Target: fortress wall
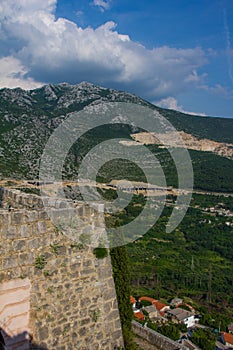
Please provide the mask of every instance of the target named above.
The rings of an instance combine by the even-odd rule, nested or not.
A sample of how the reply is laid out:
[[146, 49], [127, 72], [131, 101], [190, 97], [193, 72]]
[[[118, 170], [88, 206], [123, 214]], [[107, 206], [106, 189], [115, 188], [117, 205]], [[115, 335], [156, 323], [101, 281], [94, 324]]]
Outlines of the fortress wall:
[[147, 340], [149, 343], [154, 345], [158, 347], [159, 349], [164, 350], [177, 350], [177, 349], [181, 350], [185, 350], [187, 348], [185, 347], [155, 331], [151, 329], [146, 327], [146, 328], [142, 326], [142, 325], [135, 321], [132, 321], [132, 329], [134, 333], [142, 338]]
[[[0, 210], [0, 295], [5, 304], [0, 305], [0, 327], [11, 337], [15, 336], [14, 319], [25, 313], [25, 332], [29, 333], [32, 338], [34, 345], [30, 345], [30, 349], [66, 350], [70, 349], [103, 350], [113, 350], [123, 346], [123, 342], [110, 258], [98, 259], [94, 256], [92, 248], [69, 239], [63, 232], [55, 227], [49, 218], [37, 196], [22, 194], [17, 191], [6, 189], [0, 189], [0, 195], [2, 206]], [[22, 288], [20, 281], [25, 281], [28, 291], [30, 288], [29, 311], [15, 308], [10, 309], [9, 305], [12, 301], [9, 296], [11, 292], [7, 288], [7, 283], [15, 284], [15, 289]], [[79, 205], [77, 210], [84, 223], [80, 230], [85, 232], [85, 220], [95, 229], [95, 224], [101, 220], [94, 209]], [[11, 310], [9, 315], [6, 310]], [[11, 314], [13, 309], [16, 314]], [[17, 293], [21, 295], [21, 289]]]

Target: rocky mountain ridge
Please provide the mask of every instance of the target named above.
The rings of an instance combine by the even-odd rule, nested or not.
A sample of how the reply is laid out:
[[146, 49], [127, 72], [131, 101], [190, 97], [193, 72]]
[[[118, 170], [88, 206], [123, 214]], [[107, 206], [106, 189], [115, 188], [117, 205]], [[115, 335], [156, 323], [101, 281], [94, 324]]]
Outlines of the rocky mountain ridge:
[[[96, 105], [107, 102], [128, 102], [142, 105], [157, 111], [163, 116], [169, 120], [178, 131], [183, 132], [190, 135], [190, 143], [197, 143], [196, 139], [205, 139], [225, 144], [233, 143], [233, 119], [227, 119], [202, 117], [187, 115], [174, 111], [159, 108], [136, 96], [125, 92], [115, 90], [97, 86], [87, 82], [83, 82], [77, 85], [72, 85], [65, 83], [54, 85], [50, 84], [34, 90], [24, 90], [20, 88], [12, 89], [5, 88], [0, 90], [0, 178], [4, 178], [8, 177], [34, 179], [38, 177], [38, 172], [41, 156], [47, 140], [60, 123], [68, 117], [70, 113], [77, 112], [88, 106]], [[115, 125], [110, 129], [103, 129], [101, 135], [93, 135], [86, 139], [86, 146], [93, 146], [93, 141], [97, 136], [99, 141], [113, 137], [124, 137], [132, 140], [130, 134], [134, 134], [136, 129], [131, 126], [125, 127]], [[69, 165], [65, 170], [66, 176], [71, 177], [73, 173], [77, 171], [77, 167], [82, 155], [77, 154], [75, 146], [69, 154], [70, 163], [74, 164], [73, 170]], [[228, 153], [222, 147], [221, 151], [223, 156]]]

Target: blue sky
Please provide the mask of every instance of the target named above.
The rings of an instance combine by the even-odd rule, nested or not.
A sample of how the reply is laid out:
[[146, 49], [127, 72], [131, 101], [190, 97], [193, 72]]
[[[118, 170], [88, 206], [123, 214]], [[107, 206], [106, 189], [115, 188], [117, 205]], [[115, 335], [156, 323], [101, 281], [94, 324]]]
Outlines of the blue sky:
[[132, 92], [161, 106], [199, 114], [229, 117], [233, 117], [233, 49], [232, 45], [233, 27], [233, 0], [146, 0], [142, 1], [122, 0], [40, 0], [0, 0], [0, 87], [13, 87], [20, 86], [27, 89], [34, 88], [46, 83], [68, 82], [74, 84], [85, 80], [104, 86]]

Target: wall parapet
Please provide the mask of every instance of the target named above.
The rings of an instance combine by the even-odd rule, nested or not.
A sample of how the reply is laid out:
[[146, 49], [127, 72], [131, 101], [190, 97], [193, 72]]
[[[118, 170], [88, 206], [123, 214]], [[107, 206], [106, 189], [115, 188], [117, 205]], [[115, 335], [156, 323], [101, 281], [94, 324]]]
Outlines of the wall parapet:
[[[19, 280], [30, 280], [30, 301], [28, 331], [38, 349], [61, 350], [75, 349], [86, 350], [110, 350], [119, 348], [123, 346], [123, 341], [110, 257], [98, 260], [93, 253], [93, 249], [84, 244], [78, 243], [63, 234], [62, 230], [57, 230], [47, 214], [39, 196], [23, 193], [19, 191], [6, 188], [0, 188], [1, 207], [0, 212], [0, 295], [4, 291], [5, 310], [10, 302], [7, 295], [7, 283], [11, 282], [20, 285]], [[78, 203], [76, 208], [77, 214], [87, 221], [94, 229], [100, 219], [94, 210]], [[12, 333], [12, 329], [6, 328], [9, 323], [8, 317], [17, 319], [17, 314], [10, 316], [6, 313], [0, 323], [3, 330], [8, 334]], [[31, 343], [31, 349], [36, 349]]]
[[174, 341], [167, 337], [149, 328], [145, 327], [144, 327], [139, 323], [135, 321], [132, 321], [132, 329], [135, 334], [143, 338], [149, 342], [150, 343], [158, 347], [162, 350], [186, 350], [186, 347], [183, 346]]

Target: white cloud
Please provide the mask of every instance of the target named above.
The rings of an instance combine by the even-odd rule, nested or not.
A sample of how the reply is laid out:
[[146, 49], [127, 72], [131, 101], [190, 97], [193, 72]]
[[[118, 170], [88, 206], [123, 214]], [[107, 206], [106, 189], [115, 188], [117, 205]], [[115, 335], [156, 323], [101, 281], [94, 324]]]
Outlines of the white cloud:
[[110, 0], [94, 0], [93, 3], [93, 5], [100, 7], [101, 10], [103, 11], [109, 9], [110, 5]]
[[233, 84], [233, 50], [231, 46], [231, 39], [230, 32], [228, 24], [226, 9], [224, 7], [223, 10], [223, 14], [224, 26], [224, 30], [226, 45], [226, 53], [228, 65], [228, 74], [231, 81]]
[[217, 84], [213, 86], [203, 85], [202, 84], [199, 88], [206, 91], [210, 92], [215, 95], [222, 97], [229, 100], [233, 99], [233, 90], [225, 86], [222, 86], [221, 84]]
[[[64, 18], [55, 19], [56, 0], [46, 0], [40, 1], [31, 0], [0, 0], [0, 15], [2, 43], [0, 45], [0, 53], [7, 49], [6, 56], [12, 56], [20, 62], [32, 80], [32, 87], [38, 81], [57, 83], [63, 81], [75, 83], [85, 80], [131, 91], [149, 99], [160, 100], [177, 94], [193, 88], [203, 81], [204, 77], [198, 75], [198, 68], [203, 66], [206, 62], [206, 54], [201, 48], [185, 49], [178, 49], [165, 46], [150, 50], [138, 43], [131, 40], [128, 35], [123, 35], [117, 32], [115, 23], [109, 22], [95, 29], [89, 27], [84, 29]], [[21, 80], [29, 82], [25, 74], [21, 72]], [[99, 5], [103, 2], [98, 0]]]
[[20, 87], [27, 90], [28, 89], [36, 88], [42, 85], [42, 83], [36, 82], [31, 78], [27, 78], [26, 76], [27, 72], [27, 68], [23, 67], [19, 60], [18, 60], [11, 56], [9, 56], [0, 59], [0, 88], [7, 87], [12, 88], [16, 87]]
[[183, 113], [189, 114], [191, 115], [208, 116], [204, 113], [199, 113], [187, 111], [184, 109], [182, 105], [179, 105], [177, 100], [173, 97], [170, 97], [163, 99], [159, 101], [156, 101], [155, 104], [160, 107], [169, 109], [179, 111]]
[[167, 97], [169, 98], [165, 98], [159, 101], [156, 101], [155, 104], [157, 104], [159, 107], [166, 108], [174, 110], [183, 111], [183, 106], [179, 105], [178, 106], [178, 101], [173, 97]]

